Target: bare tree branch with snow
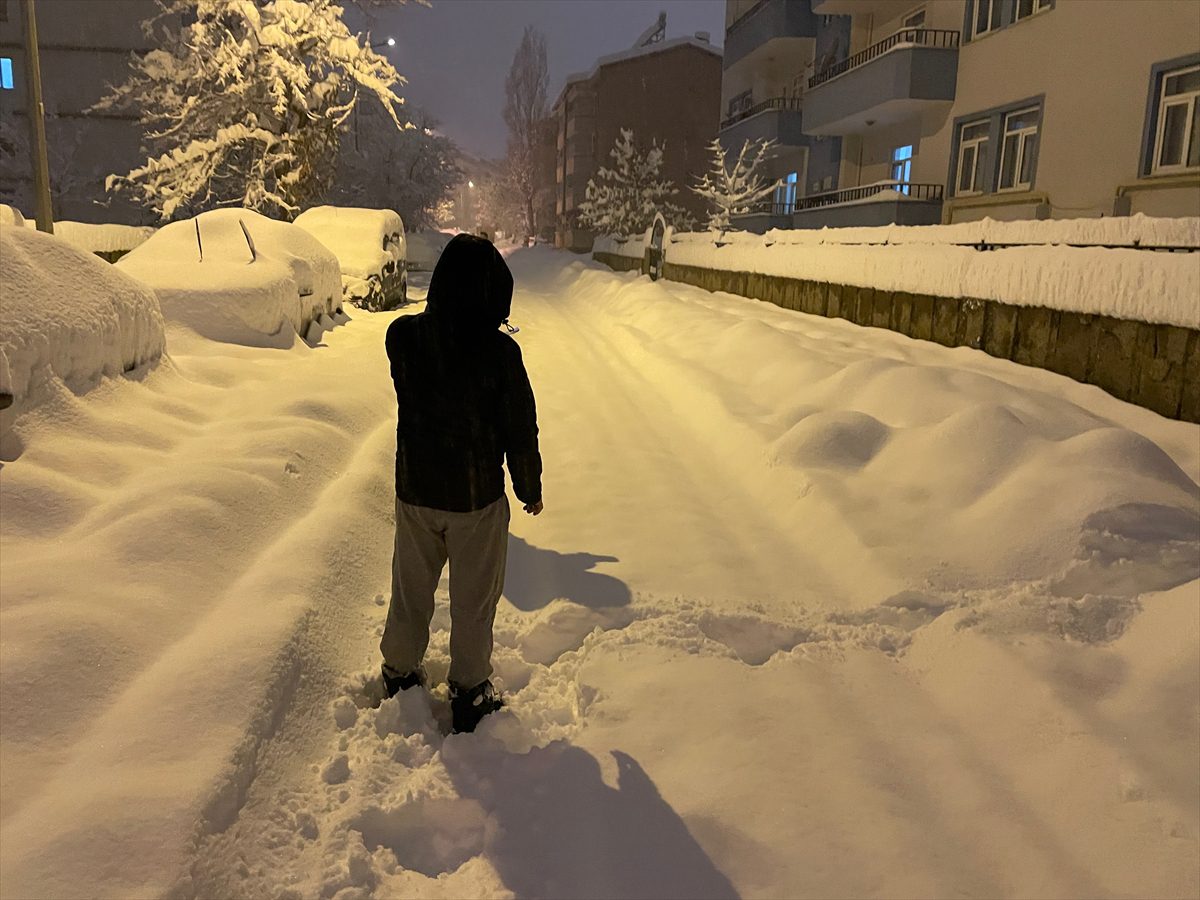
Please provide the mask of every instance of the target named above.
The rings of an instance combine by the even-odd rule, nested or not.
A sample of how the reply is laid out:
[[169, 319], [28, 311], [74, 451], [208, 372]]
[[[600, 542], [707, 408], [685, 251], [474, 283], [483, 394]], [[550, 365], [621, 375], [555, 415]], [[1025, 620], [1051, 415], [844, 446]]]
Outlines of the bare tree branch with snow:
[[759, 201], [771, 195], [782, 182], [765, 180], [757, 170], [777, 146], [775, 141], [745, 141], [732, 165], [728, 165], [726, 148], [715, 138], [709, 146], [712, 157], [711, 168], [691, 190], [708, 201], [712, 208], [707, 223], [710, 230], [728, 229], [731, 225], [731, 216], [749, 213]]
[[393, 90], [405, 81], [386, 58], [372, 51], [362, 36], [351, 33], [343, 20], [343, 8], [331, 0], [160, 0], [161, 12], [143, 23], [144, 30], [160, 47], [133, 60], [133, 75], [97, 104], [96, 110], [134, 110], [147, 130], [146, 141], [156, 154], [128, 173], [108, 176], [108, 190], [127, 190], [165, 219], [218, 206], [239, 205], [265, 212], [289, 215], [324, 195], [331, 182], [346, 121], [364, 97], [373, 97], [384, 109], [391, 128], [407, 128], [396, 112], [403, 101]]
[[503, 113], [509, 132], [509, 138], [506, 165], [508, 180], [523, 200], [526, 235], [533, 235], [536, 229], [534, 199], [540, 186], [537, 182], [537, 153], [541, 122], [546, 117], [548, 82], [547, 54], [545, 36], [533, 26], [527, 26], [513, 60], [505, 83], [506, 101]]

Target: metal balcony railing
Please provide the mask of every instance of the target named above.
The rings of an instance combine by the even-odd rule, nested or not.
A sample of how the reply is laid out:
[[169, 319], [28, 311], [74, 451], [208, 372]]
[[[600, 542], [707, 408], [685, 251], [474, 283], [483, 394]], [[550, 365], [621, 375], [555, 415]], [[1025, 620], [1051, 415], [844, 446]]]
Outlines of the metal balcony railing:
[[903, 45], [912, 45], [943, 48], [958, 48], [961, 34], [955, 30], [908, 28], [902, 29], [885, 39], [813, 75], [808, 81], [808, 88], [813, 88], [847, 72], [866, 64], [895, 47]]
[[723, 130], [740, 121], [767, 110], [778, 110], [801, 111], [801, 99], [794, 97], [774, 97], [749, 106], [723, 120], [720, 124], [719, 130]]
[[916, 200], [939, 201], [943, 199], [944, 185], [931, 183], [882, 182], [864, 186], [823, 193], [797, 198], [793, 211], [800, 211], [867, 199], [883, 192], [895, 192]]

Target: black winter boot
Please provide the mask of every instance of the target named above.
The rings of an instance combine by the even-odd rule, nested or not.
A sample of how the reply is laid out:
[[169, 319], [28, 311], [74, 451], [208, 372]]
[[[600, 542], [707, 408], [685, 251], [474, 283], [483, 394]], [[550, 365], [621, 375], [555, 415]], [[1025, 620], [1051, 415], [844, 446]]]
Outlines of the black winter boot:
[[473, 732], [483, 717], [502, 708], [504, 704], [503, 698], [488, 679], [472, 689], [464, 689], [452, 684], [450, 686], [451, 707], [453, 722], [454, 733]]
[[426, 685], [427, 677], [424, 667], [420, 666], [416, 669], [410, 672], [402, 674], [394, 674], [388, 666], [383, 665], [381, 670], [385, 696], [391, 698], [400, 691], [415, 687], [420, 687]]

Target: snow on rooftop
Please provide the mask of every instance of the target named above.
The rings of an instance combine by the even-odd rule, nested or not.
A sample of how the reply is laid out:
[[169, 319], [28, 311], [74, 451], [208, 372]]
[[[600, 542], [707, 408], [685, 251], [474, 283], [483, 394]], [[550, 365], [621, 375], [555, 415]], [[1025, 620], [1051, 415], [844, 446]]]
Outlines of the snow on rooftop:
[[571, 84], [591, 79], [605, 66], [651, 55], [685, 46], [691, 46], [713, 54], [718, 57], [722, 57], [722, 50], [694, 36], [682, 36], [639, 47], [632, 48], [598, 58], [591, 69], [586, 72], [580, 72], [568, 75], [564, 81], [564, 85], [553, 106], [558, 106], [564, 92]]

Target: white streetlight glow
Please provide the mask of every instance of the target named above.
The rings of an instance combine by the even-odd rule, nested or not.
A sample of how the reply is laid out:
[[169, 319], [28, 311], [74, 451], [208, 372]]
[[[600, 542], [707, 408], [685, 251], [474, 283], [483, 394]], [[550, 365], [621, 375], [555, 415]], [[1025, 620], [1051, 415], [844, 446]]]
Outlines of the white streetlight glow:
[[389, 47], [394, 47], [396, 43], [395, 37], [389, 37], [386, 42]]
[[475, 186], [473, 180], [469, 180], [468, 183], [468, 187], [473, 189]]

